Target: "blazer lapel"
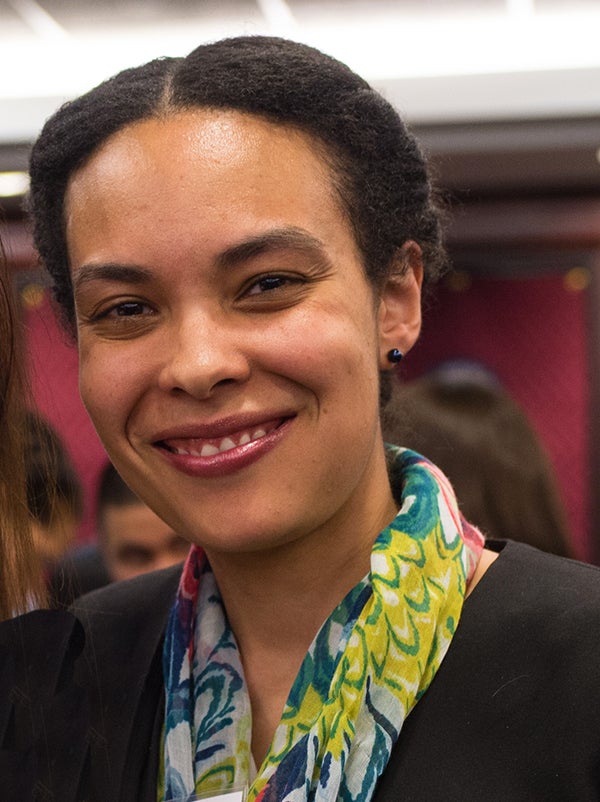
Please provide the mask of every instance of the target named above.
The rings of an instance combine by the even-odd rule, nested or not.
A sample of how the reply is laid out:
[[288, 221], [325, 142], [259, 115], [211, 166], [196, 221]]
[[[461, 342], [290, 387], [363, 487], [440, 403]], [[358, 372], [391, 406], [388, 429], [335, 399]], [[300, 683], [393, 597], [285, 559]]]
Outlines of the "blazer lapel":
[[82, 598], [72, 608], [85, 630], [86, 642], [83, 659], [79, 661], [76, 673], [77, 682], [88, 690], [90, 707], [90, 744], [89, 797], [94, 800], [142, 800], [139, 794], [141, 785], [156, 785], [156, 774], [148, 779], [150, 751], [157, 719], [162, 715], [162, 642], [167, 619], [176, 592], [181, 566], [168, 569], [104, 588]]

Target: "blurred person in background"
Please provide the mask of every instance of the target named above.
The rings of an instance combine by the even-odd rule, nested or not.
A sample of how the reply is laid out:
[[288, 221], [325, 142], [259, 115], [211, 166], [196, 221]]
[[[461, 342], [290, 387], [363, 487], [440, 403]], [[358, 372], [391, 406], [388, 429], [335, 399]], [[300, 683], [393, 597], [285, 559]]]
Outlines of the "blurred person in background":
[[112, 582], [129, 579], [147, 572], [172, 566], [185, 560], [190, 547], [189, 542], [174, 532], [170, 525], [157, 516], [125, 483], [112, 464], [108, 464], [102, 476], [98, 499], [98, 519], [100, 548]]
[[[81, 626], [70, 615], [36, 608], [45, 605], [45, 592], [40, 557], [34, 545], [30, 504], [37, 505], [42, 495], [52, 505], [54, 490], [51, 454], [45, 454], [45, 427], [27, 411], [29, 400], [24, 372], [21, 328], [10, 274], [0, 245], [0, 616], [3, 620], [0, 626], [0, 798], [14, 802], [32, 802], [44, 797], [44, 786], [68, 793], [63, 799], [76, 800], [71, 788], [54, 782], [53, 778], [70, 775], [74, 761], [64, 737], [85, 737], [86, 733], [78, 727], [74, 714], [83, 700], [81, 693], [71, 682], [75, 662], [83, 644]], [[31, 443], [35, 444], [37, 482], [30, 483]], [[40, 494], [32, 489], [39, 481], [44, 486]], [[16, 614], [33, 610], [26, 615]], [[56, 753], [49, 752], [56, 745]]]
[[190, 548], [189, 542], [176, 534], [171, 527], [156, 515], [125, 483], [112, 464], [108, 463], [100, 475], [96, 509], [98, 539], [96, 543], [85, 545], [66, 555], [53, 573], [51, 598], [60, 606], [68, 606], [76, 597], [114, 581], [129, 579], [149, 571], [169, 567], [184, 560]]
[[28, 494], [26, 461], [27, 427], [28, 416], [25, 399], [25, 382], [22, 345], [22, 334], [12, 282], [4, 252], [0, 242], [0, 618], [4, 619], [37, 605], [43, 596], [40, 563], [33, 545], [31, 518], [28, 511]]
[[520, 541], [561, 556], [573, 557], [573, 551], [553, 469], [538, 437], [526, 415], [491, 372], [476, 363], [459, 361], [447, 363], [416, 380], [396, 383], [383, 417], [384, 438], [391, 443], [397, 443], [421, 453], [440, 467], [451, 481], [463, 515], [483, 531], [487, 538]]
[[73, 545], [83, 513], [83, 489], [63, 442], [51, 425], [38, 414], [28, 411], [25, 422], [26, 477], [28, 507], [31, 518], [34, 543], [45, 575], [49, 577], [57, 563]]

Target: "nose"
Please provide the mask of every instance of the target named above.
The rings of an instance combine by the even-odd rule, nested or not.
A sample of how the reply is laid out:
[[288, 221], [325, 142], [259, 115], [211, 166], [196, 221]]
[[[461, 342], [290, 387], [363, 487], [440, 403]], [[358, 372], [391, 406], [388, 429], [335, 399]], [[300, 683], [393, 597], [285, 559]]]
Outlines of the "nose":
[[243, 338], [235, 325], [219, 316], [196, 313], [174, 321], [161, 347], [162, 353], [159, 387], [166, 392], [183, 392], [197, 398], [208, 398], [225, 385], [244, 382], [250, 375], [250, 364], [244, 349]]

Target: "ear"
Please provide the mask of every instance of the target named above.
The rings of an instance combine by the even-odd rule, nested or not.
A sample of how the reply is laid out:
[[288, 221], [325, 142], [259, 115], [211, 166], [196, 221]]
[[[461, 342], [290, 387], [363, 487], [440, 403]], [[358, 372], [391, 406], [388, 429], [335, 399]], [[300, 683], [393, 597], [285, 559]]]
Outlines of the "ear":
[[421, 327], [421, 292], [423, 277], [423, 264], [421, 247], [410, 239], [398, 250], [388, 277], [380, 291], [378, 317], [379, 349], [380, 370], [389, 370], [391, 366], [386, 355], [391, 349], [397, 348], [404, 354], [410, 350], [418, 338]]

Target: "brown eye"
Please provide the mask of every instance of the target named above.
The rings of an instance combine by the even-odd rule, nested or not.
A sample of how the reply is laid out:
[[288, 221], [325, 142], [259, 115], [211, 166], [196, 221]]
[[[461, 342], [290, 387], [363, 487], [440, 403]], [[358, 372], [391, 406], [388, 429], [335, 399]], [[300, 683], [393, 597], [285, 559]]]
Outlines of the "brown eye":
[[114, 321], [118, 319], [131, 318], [129, 319], [144, 318], [154, 315], [154, 309], [144, 301], [130, 300], [115, 303], [109, 306], [93, 317], [94, 322], [108, 321]]
[[128, 302], [120, 304], [114, 308], [114, 314], [120, 317], [124, 317], [147, 314], [148, 312], [148, 308], [145, 304], [138, 302]]
[[248, 295], [256, 295], [277, 290], [287, 286], [295, 285], [301, 283], [301, 279], [297, 277], [282, 275], [266, 275], [254, 282], [250, 287], [248, 291]]

